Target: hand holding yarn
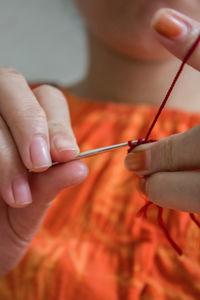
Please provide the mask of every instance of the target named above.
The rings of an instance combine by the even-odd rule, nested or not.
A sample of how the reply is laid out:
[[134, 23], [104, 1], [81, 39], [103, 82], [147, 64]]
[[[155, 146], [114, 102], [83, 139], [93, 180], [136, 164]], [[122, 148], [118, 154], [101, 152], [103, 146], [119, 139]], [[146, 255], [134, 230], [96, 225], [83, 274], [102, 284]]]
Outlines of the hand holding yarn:
[[[127, 156], [125, 163], [128, 169], [134, 171], [140, 175], [146, 175], [140, 182], [141, 190], [147, 194], [149, 200], [160, 206], [183, 211], [200, 213], [200, 202], [199, 198], [200, 192], [200, 172], [198, 171], [200, 168], [200, 156], [199, 152], [200, 146], [200, 127], [199, 125], [184, 133], [174, 135], [154, 143], [139, 146], [129, 154]], [[140, 160], [140, 167], [138, 163]]]
[[[177, 134], [154, 143], [139, 146], [126, 156], [125, 163], [127, 169], [134, 171], [140, 175], [146, 175], [141, 181], [141, 189], [146, 193], [149, 200], [160, 206], [190, 212], [195, 212], [200, 213], [200, 200], [199, 202], [200, 188], [200, 156], [199, 152], [200, 146], [200, 125], [184, 133]], [[200, 71], [200, 46], [194, 42], [198, 40], [200, 29], [200, 24], [197, 22], [185, 16], [170, 9], [162, 9], [156, 15], [153, 20], [153, 26], [158, 33], [158, 38], [166, 48], [180, 59], [185, 59], [185, 62]], [[190, 48], [190, 55], [186, 61], [187, 53]], [[195, 48], [191, 48], [195, 44]]]

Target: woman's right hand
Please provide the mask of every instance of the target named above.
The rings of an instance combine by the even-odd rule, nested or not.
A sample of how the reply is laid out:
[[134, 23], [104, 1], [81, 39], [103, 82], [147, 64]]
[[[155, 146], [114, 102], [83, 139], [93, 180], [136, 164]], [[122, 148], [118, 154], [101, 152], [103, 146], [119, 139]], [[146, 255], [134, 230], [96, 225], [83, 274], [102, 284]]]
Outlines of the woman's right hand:
[[36, 233], [40, 226], [47, 210], [53, 199], [62, 189], [79, 183], [87, 177], [87, 167], [82, 163], [78, 161], [66, 163], [52, 167], [52, 161], [62, 162], [66, 162], [76, 156], [79, 150], [71, 126], [67, 102], [61, 91], [54, 87], [47, 85], [40, 86], [32, 91], [29, 87], [24, 76], [14, 69], [8, 68], [0, 68], [0, 242], [0, 277], [13, 268], [14, 268], [23, 256], [28, 247], [30, 242]]

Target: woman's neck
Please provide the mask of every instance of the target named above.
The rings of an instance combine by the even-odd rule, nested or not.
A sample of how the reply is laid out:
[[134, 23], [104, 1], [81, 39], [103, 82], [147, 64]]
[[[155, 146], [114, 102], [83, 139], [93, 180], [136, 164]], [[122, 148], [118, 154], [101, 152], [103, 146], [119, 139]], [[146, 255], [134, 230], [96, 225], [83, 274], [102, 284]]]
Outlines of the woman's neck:
[[[175, 58], [171, 56], [168, 60], [158, 61], [140, 61], [125, 57], [117, 53], [102, 43], [92, 35], [89, 35], [89, 58], [90, 58], [87, 75], [84, 80], [71, 88], [71, 91], [82, 97], [95, 100], [121, 102], [135, 104], [159, 105], [171, 83], [174, 76], [178, 69], [180, 62]], [[184, 110], [193, 111], [200, 111], [200, 90], [199, 86], [200, 78], [200, 74], [189, 67], [187, 65], [179, 80], [169, 102], [168, 106]]]

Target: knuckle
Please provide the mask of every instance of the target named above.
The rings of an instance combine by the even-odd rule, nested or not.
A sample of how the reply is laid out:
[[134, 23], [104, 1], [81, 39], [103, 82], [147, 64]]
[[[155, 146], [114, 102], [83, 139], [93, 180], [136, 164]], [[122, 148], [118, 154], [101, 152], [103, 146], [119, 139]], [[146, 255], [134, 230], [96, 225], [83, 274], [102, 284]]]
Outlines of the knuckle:
[[49, 120], [48, 123], [48, 125], [51, 137], [55, 135], [59, 135], [60, 134], [66, 136], [71, 139], [75, 140], [75, 137], [73, 131], [71, 127], [65, 123], [61, 121], [51, 120]]
[[33, 107], [32, 105], [26, 105], [22, 108], [18, 109], [17, 108], [12, 116], [13, 122], [14, 122], [16, 126], [21, 126], [22, 123], [32, 123], [40, 125], [41, 124], [45, 122], [46, 122], [46, 115], [43, 109], [38, 106]]
[[18, 70], [17, 70], [13, 68], [7, 67], [1, 67], [0, 70], [0, 77], [7, 77], [17, 79], [15, 78], [20, 78], [24, 79], [23, 73], [22, 75]]
[[50, 127], [53, 131], [58, 132], [65, 132], [67, 130], [66, 125], [66, 123], [65, 123], [60, 120], [61, 121], [57, 120], [50, 120], [48, 121], [49, 129]]
[[162, 160], [164, 164], [164, 169], [171, 171], [175, 170], [176, 169], [174, 157], [174, 149], [172, 139], [167, 139], [165, 142], [164, 147], [162, 147], [162, 149], [161, 154], [164, 159], [164, 161], [162, 158]]
[[48, 101], [52, 101], [53, 98], [57, 103], [61, 103], [67, 105], [67, 101], [62, 91], [55, 87], [50, 85], [45, 84], [43, 85], [42, 85], [33, 90], [33, 91], [37, 98], [38, 96], [38, 101], [40, 102], [42, 101], [43, 103], [43, 99], [47, 99]]
[[[46, 116], [45, 112], [42, 108], [38, 106], [39, 107], [35, 107], [34, 112], [34, 116], [37, 120], [46, 121]], [[28, 112], [31, 114], [31, 111]], [[33, 113], [32, 116], [33, 118]]]
[[64, 97], [62, 91], [55, 87], [47, 84], [44, 84], [40, 86], [35, 89], [34, 90], [35, 93], [41, 93], [45, 95], [50, 97], [59, 98]]

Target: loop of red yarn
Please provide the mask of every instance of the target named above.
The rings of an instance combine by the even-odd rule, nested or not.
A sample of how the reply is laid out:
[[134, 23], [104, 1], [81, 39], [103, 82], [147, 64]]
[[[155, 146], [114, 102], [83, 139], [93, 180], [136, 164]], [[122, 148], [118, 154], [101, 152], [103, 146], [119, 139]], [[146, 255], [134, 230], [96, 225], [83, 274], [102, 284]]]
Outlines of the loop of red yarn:
[[140, 145], [149, 143], [156, 142], [156, 140], [149, 140], [145, 141], [145, 139], [139, 138], [136, 144], [132, 144], [132, 141], [128, 141], [128, 143], [129, 147], [128, 152], [129, 153], [136, 147]]
[[[158, 119], [162, 112], [175, 86], [177, 81], [181, 74], [185, 65], [197, 47], [200, 42], [200, 34], [197, 39], [188, 52], [183, 60], [179, 69], [175, 76], [173, 81], [164, 99], [161, 104], [155, 117], [148, 131], [147, 132], [145, 139], [140, 138], [138, 139], [138, 143], [133, 145], [131, 141], [128, 141], [129, 147], [128, 153], [132, 151], [135, 147], [139, 146], [139, 145], [148, 143], [155, 142], [155, 140], [149, 140], [150, 135], [158, 120]], [[162, 216], [163, 208], [157, 205], [156, 206], [158, 209], [158, 223], [160, 227], [165, 235], [167, 239], [176, 252], [180, 255], [182, 255], [182, 251], [172, 238], [167, 229], [164, 223]], [[147, 215], [147, 210], [152, 203], [153, 202], [147, 201], [147, 203], [141, 208], [137, 214], [137, 216], [142, 216], [142, 214], [145, 218]], [[191, 213], [190, 216], [193, 222], [200, 228], [200, 222], [196, 219], [195, 215]]]

